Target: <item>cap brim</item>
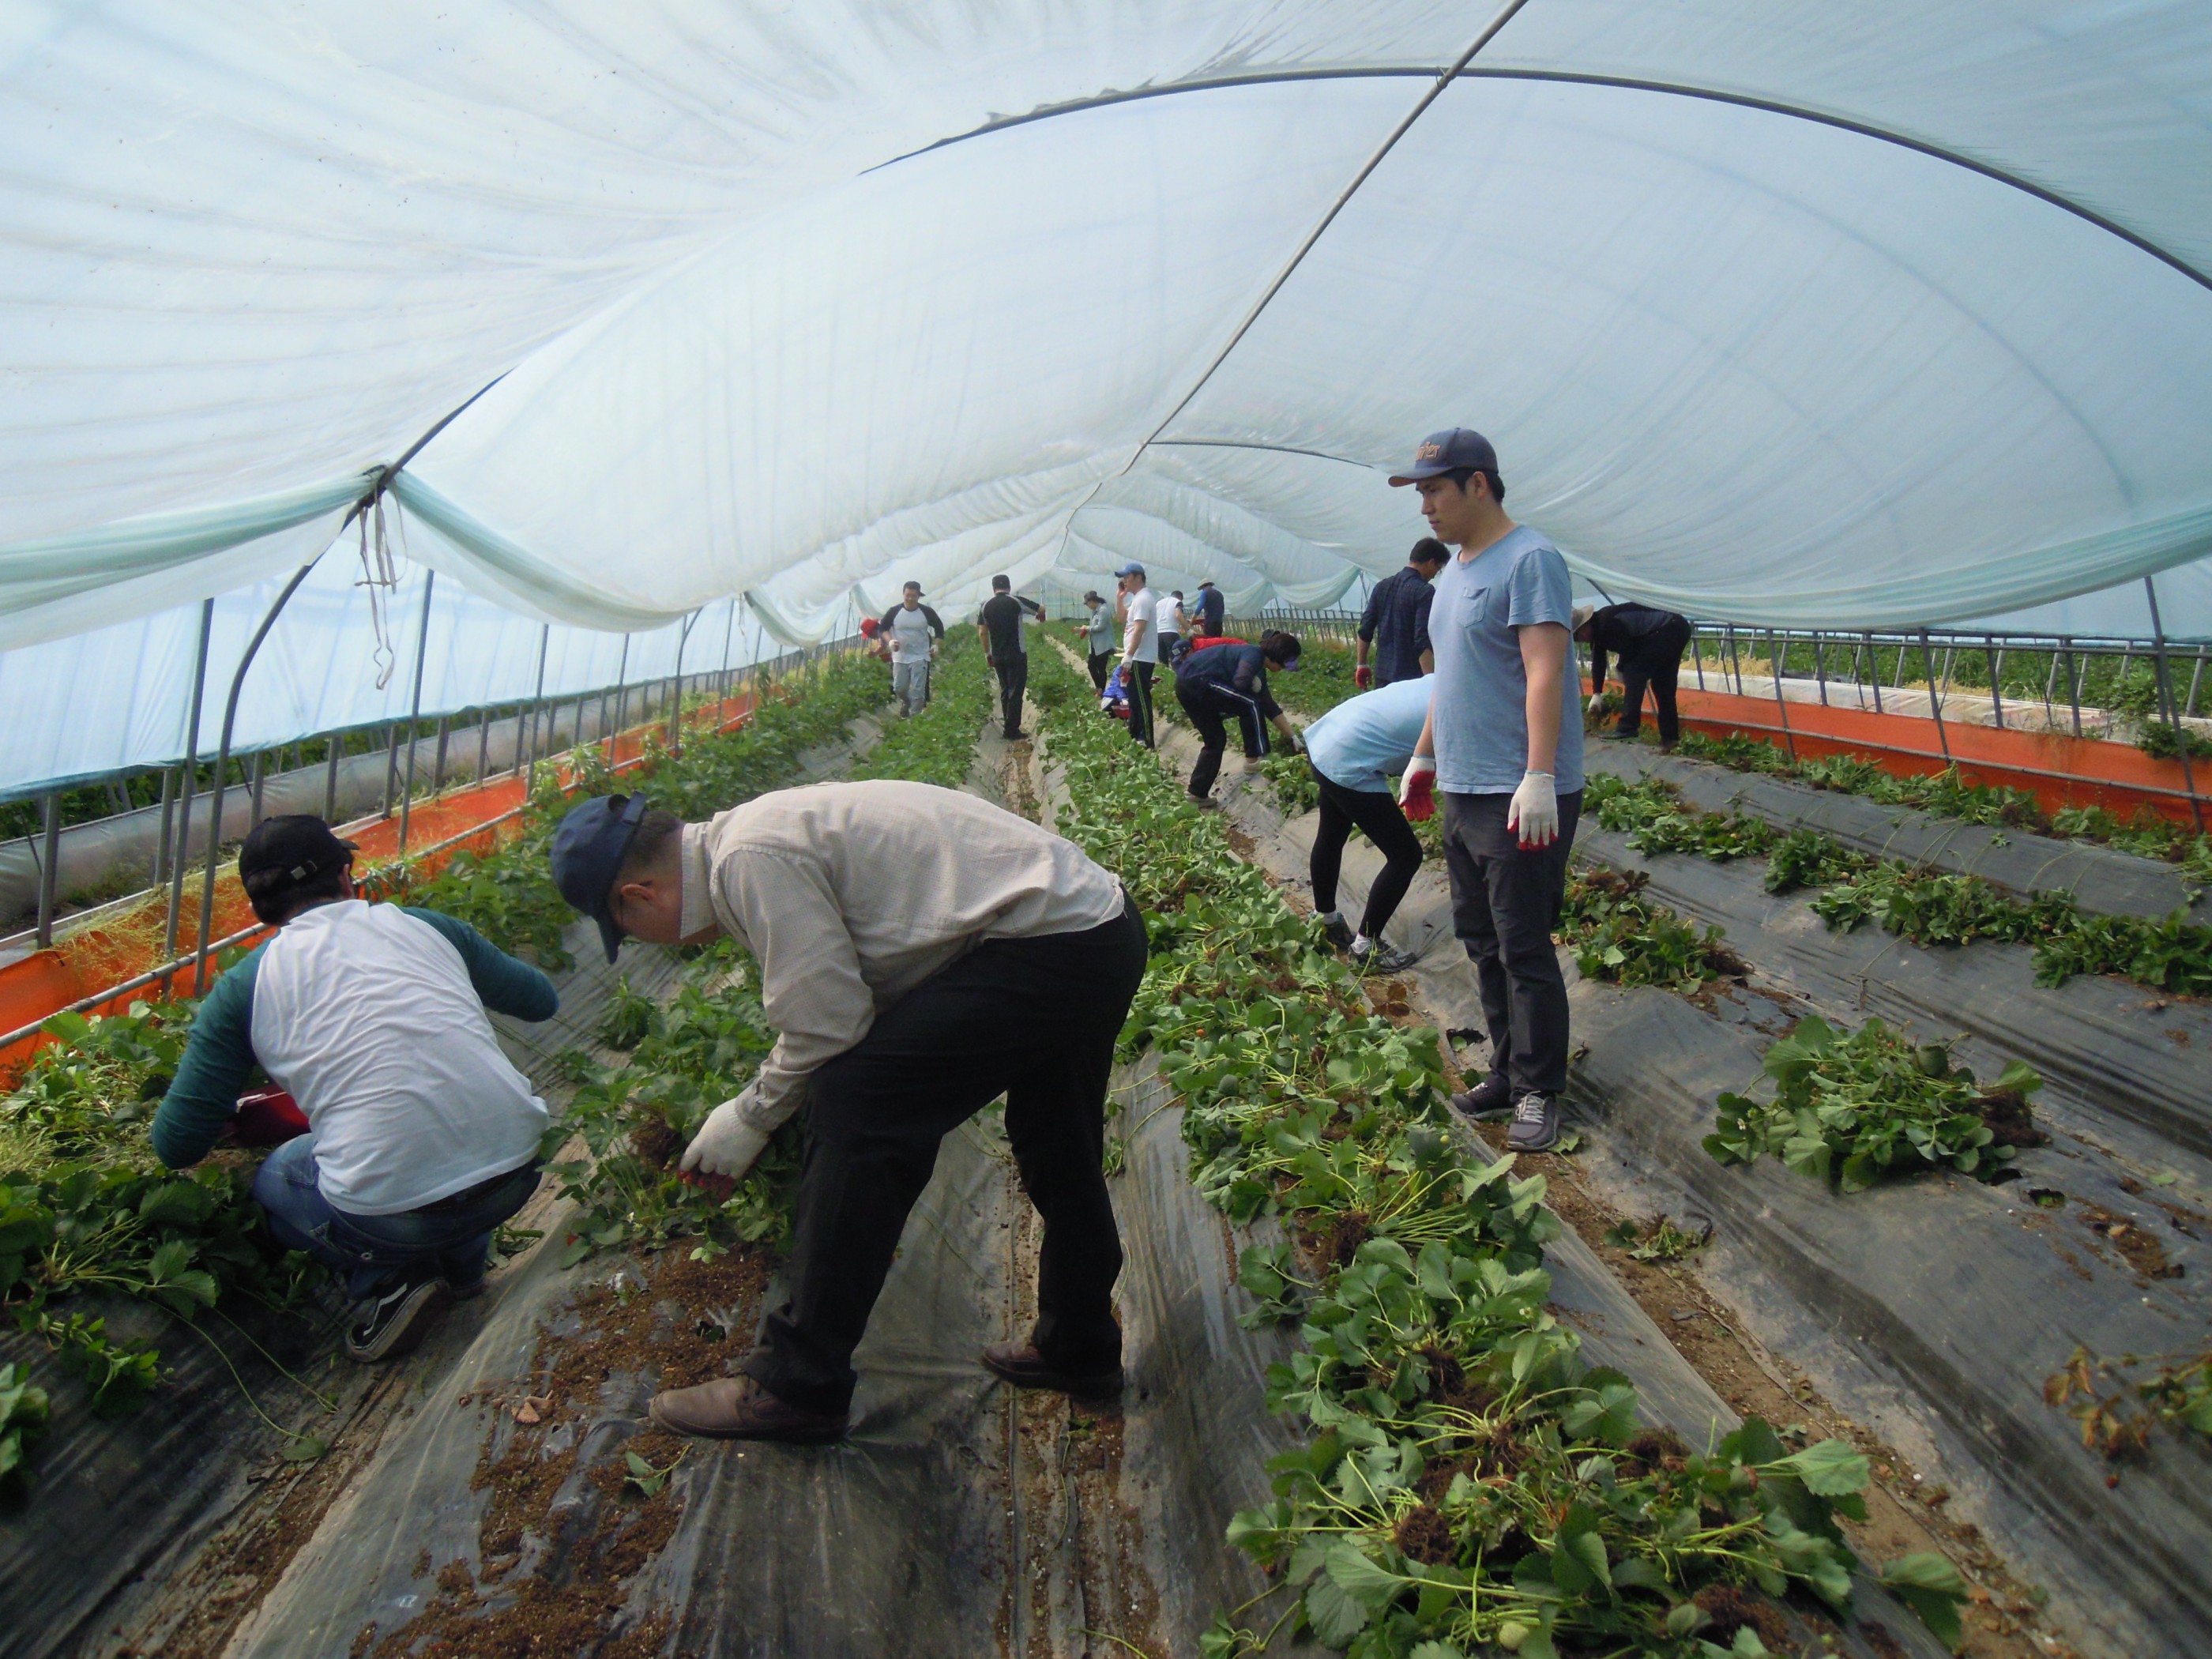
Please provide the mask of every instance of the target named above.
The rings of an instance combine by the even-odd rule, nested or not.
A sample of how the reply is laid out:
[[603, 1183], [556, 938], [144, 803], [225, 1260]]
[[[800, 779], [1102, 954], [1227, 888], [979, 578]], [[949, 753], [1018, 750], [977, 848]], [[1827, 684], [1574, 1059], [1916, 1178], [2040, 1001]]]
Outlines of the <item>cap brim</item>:
[[1388, 481], [1391, 487], [1402, 487], [1428, 478], [1441, 476], [1452, 471], [1450, 466], [1435, 465], [1436, 466], [1417, 467], [1406, 474], [1391, 476]]
[[593, 918], [599, 928], [607, 963], [611, 966], [617, 959], [619, 948], [624, 934], [611, 921], [603, 915]]

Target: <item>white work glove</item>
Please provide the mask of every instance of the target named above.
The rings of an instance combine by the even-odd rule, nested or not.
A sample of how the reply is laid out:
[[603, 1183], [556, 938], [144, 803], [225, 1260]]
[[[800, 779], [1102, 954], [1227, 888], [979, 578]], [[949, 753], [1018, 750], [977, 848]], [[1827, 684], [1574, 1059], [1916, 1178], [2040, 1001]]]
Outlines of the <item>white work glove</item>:
[[1594, 717], [1603, 713], [1604, 707], [1604, 696], [1601, 690], [1592, 695], [1587, 704], [1587, 712]]
[[723, 1176], [733, 1179], [743, 1176], [756, 1161], [769, 1139], [769, 1132], [753, 1126], [744, 1115], [757, 1097], [757, 1083], [738, 1096], [717, 1106], [709, 1115], [687, 1147], [680, 1162], [681, 1171]]
[[1558, 802], [1553, 776], [1551, 773], [1528, 770], [1510, 799], [1506, 828], [1516, 832], [1520, 846], [1527, 850], [1548, 846], [1557, 837], [1559, 822]]
[[1416, 821], [1425, 820], [1433, 816], [1436, 765], [1432, 757], [1416, 755], [1410, 759], [1402, 777], [1399, 795], [1399, 803], [1407, 818]]

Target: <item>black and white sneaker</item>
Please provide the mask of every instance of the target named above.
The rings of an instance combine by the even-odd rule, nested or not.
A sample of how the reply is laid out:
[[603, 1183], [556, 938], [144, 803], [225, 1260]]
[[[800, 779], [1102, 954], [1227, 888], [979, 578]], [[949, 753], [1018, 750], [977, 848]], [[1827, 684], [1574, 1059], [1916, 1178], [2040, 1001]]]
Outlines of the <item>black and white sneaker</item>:
[[1323, 933], [1328, 943], [1337, 951], [1348, 951], [1352, 945], [1354, 934], [1340, 914], [1333, 912], [1323, 922]]
[[1351, 959], [1355, 969], [1363, 973], [1396, 974], [1407, 972], [1418, 965], [1418, 957], [1382, 940], [1375, 940], [1363, 951], [1354, 951]]
[[356, 1317], [344, 1332], [344, 1346], [349, 1357], [360, 1363], [373, 1363], [398, 1358], [414, 1351], [453, 1297], [442, 1278], [434, 1273], [425, 1275], [412, 1275], [389, 1281], [356, 1309]]
[[1502, 1073], [1492, 1072], [1474, 1088], [1452, 1096], [1450, 1103], [1455, 1110], [1474, 1121], [1491, 1121], [1501, 1120], [1511, 1115], [1512, 1101], [1510, 1084]]
[[1559, 1139], [1561, 1109], [1557, 1097], [1532, 1091], [1522, 1095], [1515, 1103], [1508, 1140], [1509, 1151], [1534, 1152], [1549, 1150]]

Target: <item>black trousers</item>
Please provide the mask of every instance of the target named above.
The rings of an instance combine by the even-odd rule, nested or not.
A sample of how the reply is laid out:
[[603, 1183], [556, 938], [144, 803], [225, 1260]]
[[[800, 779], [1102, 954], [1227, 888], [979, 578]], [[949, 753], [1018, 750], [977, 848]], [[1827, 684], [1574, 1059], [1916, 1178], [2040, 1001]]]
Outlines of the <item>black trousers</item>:
[[1343, 850], [1354, 827], [1364, 832], [1386, 859], [1386, 867], [1371, 885], [1358, 933], [1376, 939], [1403, 898], [1424, 857], [1419, 840], [1390, 793], [1347, 790], [1313, 769], [1320, 793], [1319, 823], [1309, 863], [1316, 910], [1324, 914], [1335, 909]]
[[1103, 697], [1111, 670], [1111, 652], [1089, 653], [1088, 666], [1094, 685], [1096, 694]]
[[1227, 740], [1227, 721], [1238, 721], [1248, 757], [1268, 753], [1268, 725], [1255, 700], [1215, 680], [1184, 680], [1178, 675], [1176, 684], [1177, 700], [1201, 738], [1201, 750], [1188, 781], [1189, 793], [1200, 799], [1208, 797], [1218, 774]]
[[1147, 939], [1133, 904], [1095, 929], [1037, 938], [985, 942], [923, 983], [878, 1018], [863, 1041], [812, 1074], [804, 1109], [805, 1138], [786, 1304], [768, 1316], [744, 1370], [781, 1399], [807, 1410], [846, 1411], [856, 1381], [850, 1360], [888, 1274], [905, 1221], [932, 1175], [942, 1138], [1003, 1093], [1006, 1128], [1024, 1189], [1043, 1220], [1035, 1344], [1051, 1359], [1072, 1370], [1108, 1369], [1121, 1355], [1111, 1292], [1123, 1259], [1103, 1170], [1104, 1103], [1116, 1040], [1146, 965]]
[[1564, 980], [1551, 936], [1560, 917], [1569, 856], [1578, 819], [1581, 791], [1559, 796], [1559, 828], [1557, 838], [1544, 849], [1522, 850], [1516, 833], [1505, 828], [1510, 794], [1444, 794], [1444, 853], [1452, 894], [1455, 932], [1474, 963], [1492, 1045], [1492, 1067], [1504, 1073], [1516, 1096], [1530, 1091], [1556, 1094], [1565, 1089], [1570, 1043], [1569, 1007]]
[[994, 653], [993, 665], [1000, 686], [1003, 735], [1011, 739], [1020, 728], [1020, 718], [1027, 678], [1027, 658], [1025, 653]]
[[1155, 744], [1152, 714], [1152, 685], [1155, 664], [1131, 661], [1125, 658], [1123, 665], [1126, 686], [1130, 706], [1129, 732], [1134, 741], [1149, 748]]
[[1648, 687], [1657, 712], [1657, 725], [1662, 743], [1671, 745], [1678, 740], [1680, 730], [1677, 706], [1679, 670], [1692, 634], [1687, 619], [1679, 620], [1656, 630], [1620, 657], [1617, 671], [1624, 686], [1624, 706], [1615, 730], [1620, 737], [1634, 738], [1640, 731], [1642, 709]]

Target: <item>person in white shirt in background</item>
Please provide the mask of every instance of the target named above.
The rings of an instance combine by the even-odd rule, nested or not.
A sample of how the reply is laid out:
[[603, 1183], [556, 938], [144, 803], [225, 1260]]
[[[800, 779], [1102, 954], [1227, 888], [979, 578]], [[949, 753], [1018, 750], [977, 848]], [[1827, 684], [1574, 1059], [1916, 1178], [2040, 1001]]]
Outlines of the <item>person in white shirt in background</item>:
[[905, 582], [902, 604], [880, 619], [880, 629], [890, 643], [894, 696], [899, 700], [902, 718], [919, 714], [929, 701], [931, 667], [938, 642], [945, 635], [943, 623], [934, 610], [921, 603], [923, 591], [917, 581]]
[[[1123, 1260], [1103, 1169], [1104, 1103], [1117, 1038], [1146, 963], [1146, 931], [1121, 883], [1069, 842], [961, 791], [880, 780], [773, 791], [700, 824], [647, 811], [642, 797], [599, 797], [570, 811], [551, 848], [555, 879], [569, 903], [597, 919], [610, 963], [625, 934], [664, 945], [731, 935], [758, 958], [763, 1007], [780, 1037], [750, 1085], [710, 1113], [682, 1158], [684, 1170], [742, 1177], [785, 1120], [803, 1110], [805, 1145], [784, 1305], [769, 1316], [741, 1376], [660, 1393], [650, 1406], [653, 1420], [678, 1431], [717, 1437], [822, 1442], [844, 1434], [856, 1376], [850, 1363], [944, 1137], [1003, 1094], [1005, 1129], [1025, 1190], [1043, 1220], [1036, 1324], [1028, 1338], [987, 1346], [981, 1364], [1013, 1385], [1104, 1398], [1121, 1389], [1121, 1338], [1111, 1294]], [[1042, 1042], [1007, 1041], [1009, 1032], [1049, 1033]]]
[[1123, 627], [1123, 664], [1130, 704], [1129, 732], [1134, 741], [1148, 748], [1154, 747], [1152, 678], [1159, 660], [1158, 599], [1148, 586], [1145, 568], [1132, 562], [1117, 571]]
[[1177, 591], [1158, 601], [1158, 626], [1160, 662], [1173, 669], [1189, 648], [1184, 638], [1185, 624], [1182, 593]]

